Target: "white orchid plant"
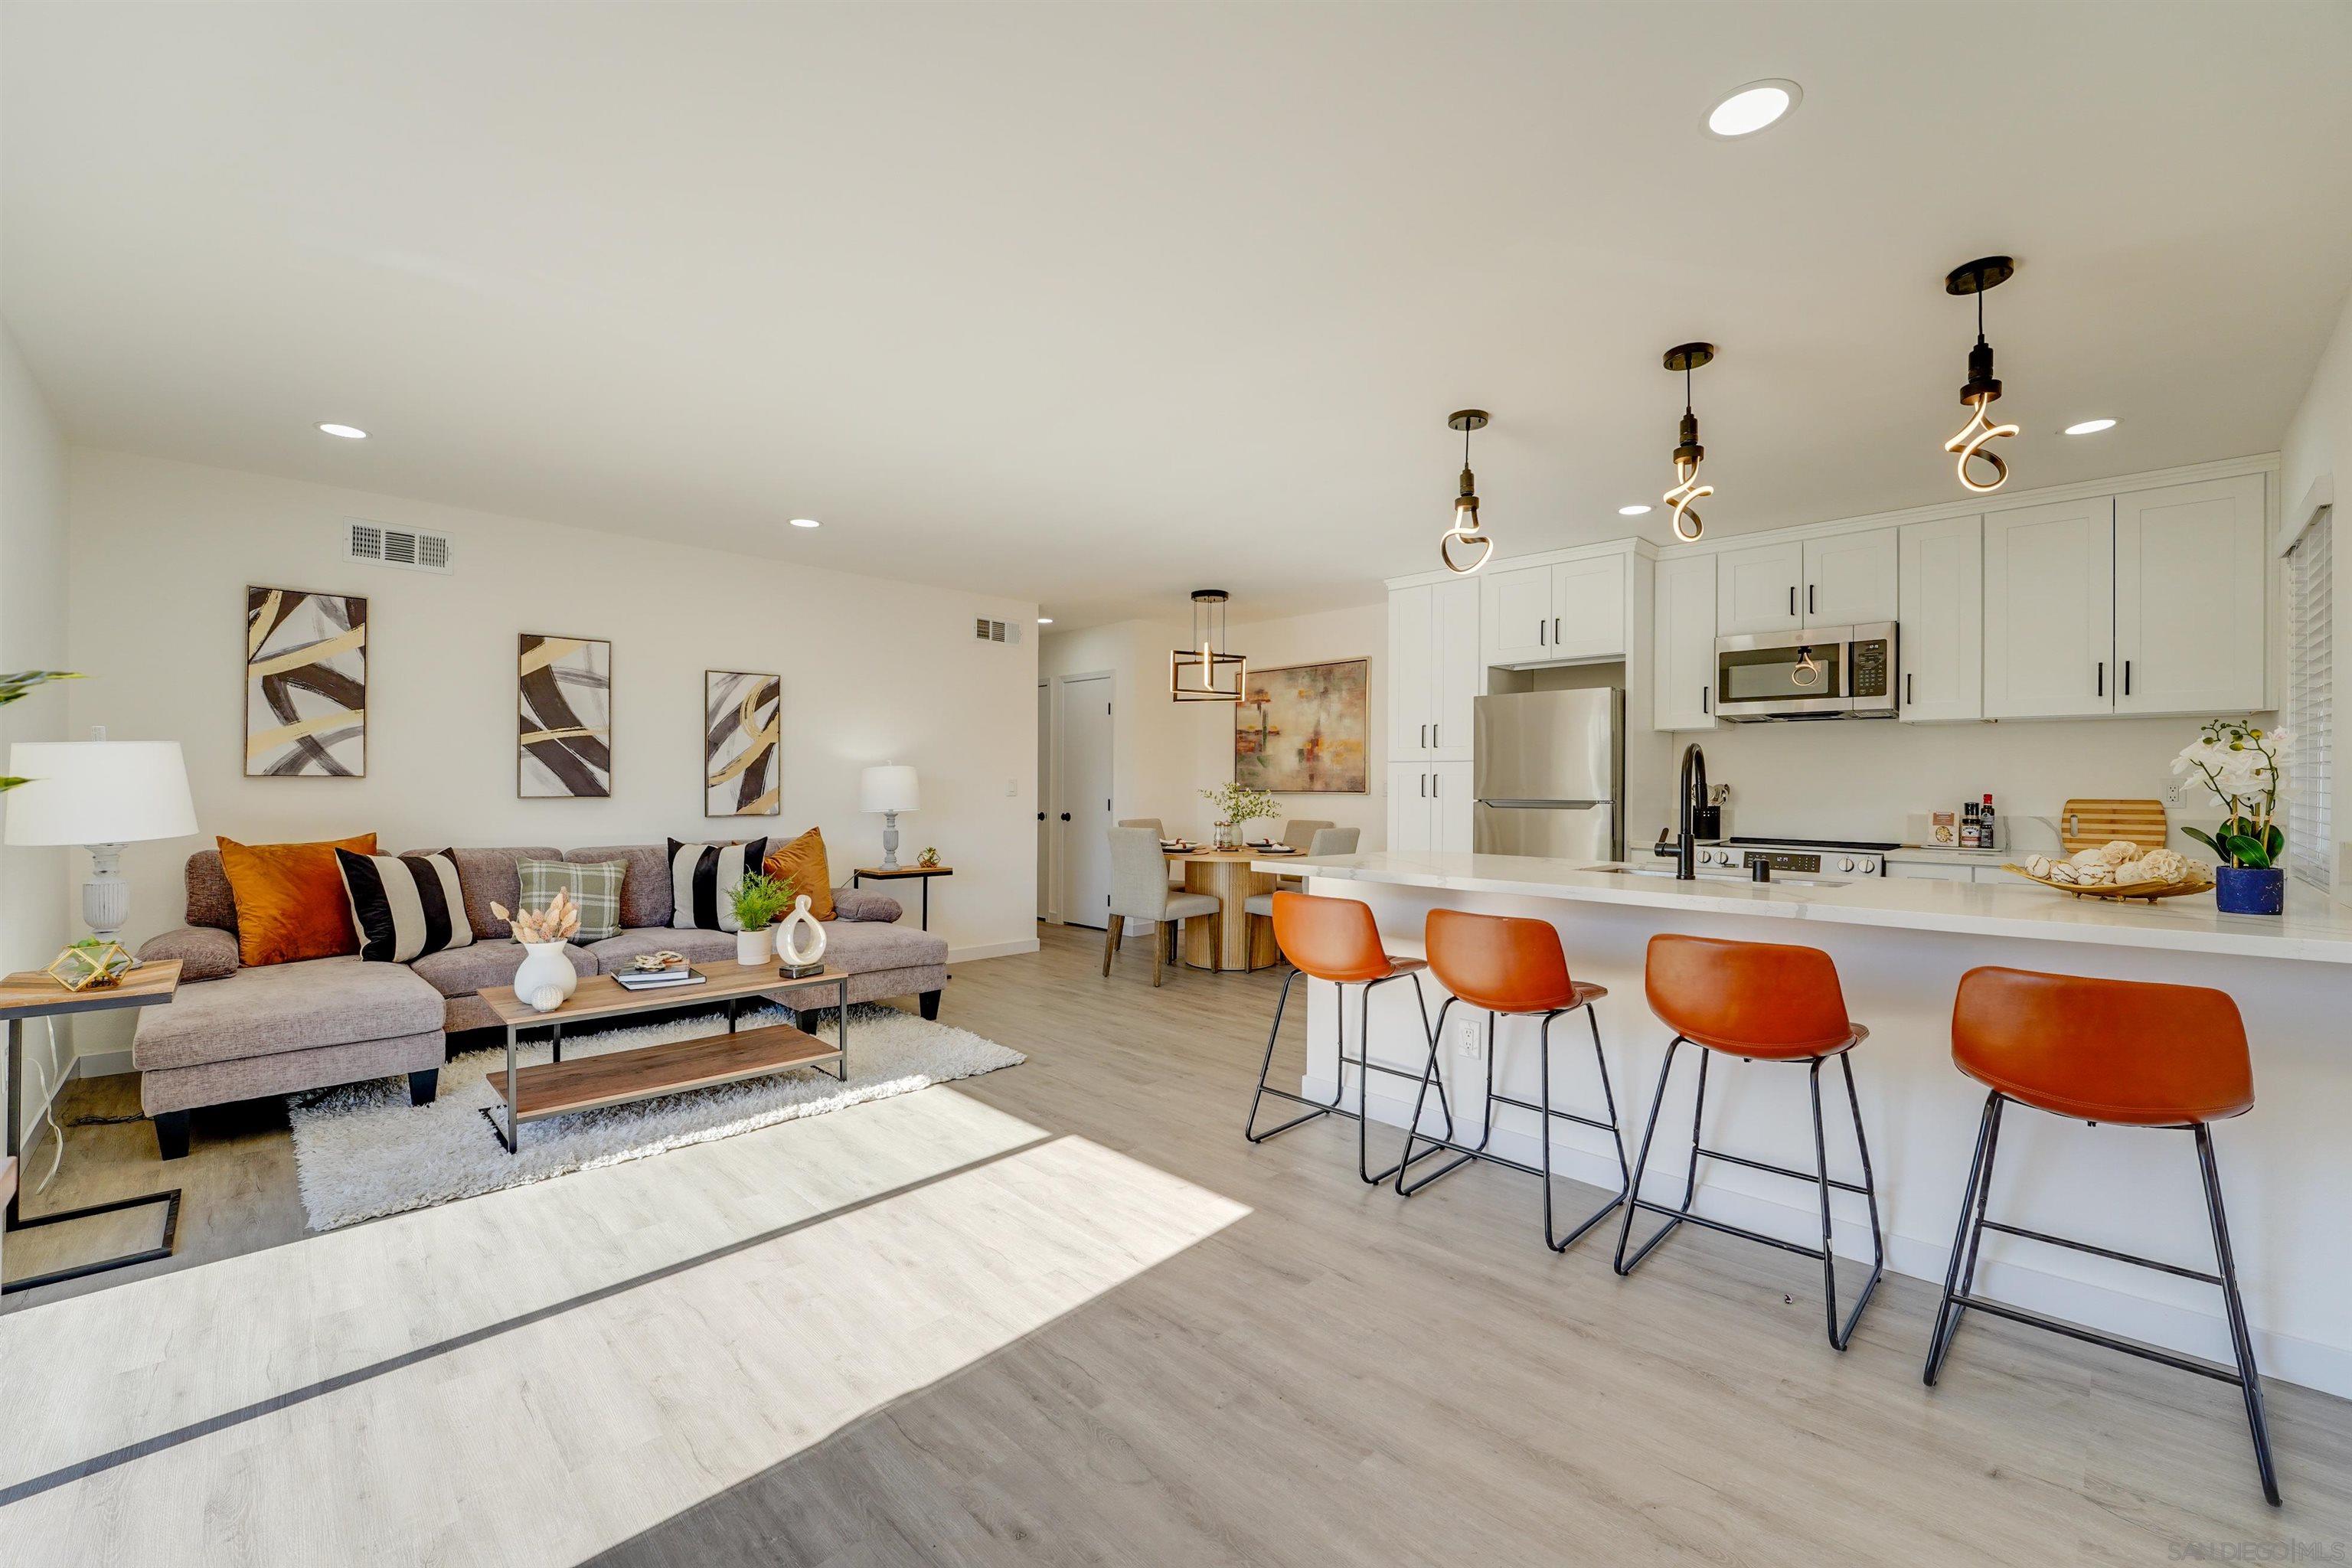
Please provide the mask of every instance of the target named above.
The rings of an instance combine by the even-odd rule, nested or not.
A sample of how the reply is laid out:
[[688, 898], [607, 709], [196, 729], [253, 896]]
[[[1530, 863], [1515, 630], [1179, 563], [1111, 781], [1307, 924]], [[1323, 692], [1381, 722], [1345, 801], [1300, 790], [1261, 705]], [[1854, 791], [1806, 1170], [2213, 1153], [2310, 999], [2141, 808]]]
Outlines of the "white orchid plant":
[[2187, 826], [2183, 831], [2209, 846], [2229, 864], [2241, 868], [2270, 868], [2282, 863], [2285, 837], [2273, 819], [2284, 785], [2279, 760], [2288, 750], [2291, 737], [2285, 729], [2264, 730], [2245, 720], [2215, 719], [2205, 722], [2199, 739], [2183, 748], [2170, 764], [2176, 776], [2195, 772], [2230, 815], [2211, 832]]
[[1234, 781], [1200, 791], [1203, 798], [1213, 803], [1219, 826], [1237, 826], [1252, 819], [1274, 817], [1280, 810], [1271, 793], [1244, 786]]

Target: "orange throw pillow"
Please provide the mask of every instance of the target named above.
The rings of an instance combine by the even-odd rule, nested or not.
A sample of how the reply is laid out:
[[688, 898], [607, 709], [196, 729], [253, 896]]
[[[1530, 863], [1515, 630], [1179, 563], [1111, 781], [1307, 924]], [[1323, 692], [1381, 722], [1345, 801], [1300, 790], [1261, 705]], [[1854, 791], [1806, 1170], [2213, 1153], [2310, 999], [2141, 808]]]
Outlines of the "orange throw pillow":
[[789, 880], [795, 894], [806, 894], [811, 900], [811, 914], [819, 921], [833, 921], [836, 915], [824, 846], [819, 829], [812, 827], [798, 837], [772, 848], [763, 864], [764, 872], [773, 879]]
[[350, 901], [334, 852], [340, 848], [368, 857], [376, 854], [376, 835], [371, 833], [334, 842], [249, 846], [224, 837], [215, 838], [236, 907], [241, 963], [255, 967], [358, 952], [360, 949]]

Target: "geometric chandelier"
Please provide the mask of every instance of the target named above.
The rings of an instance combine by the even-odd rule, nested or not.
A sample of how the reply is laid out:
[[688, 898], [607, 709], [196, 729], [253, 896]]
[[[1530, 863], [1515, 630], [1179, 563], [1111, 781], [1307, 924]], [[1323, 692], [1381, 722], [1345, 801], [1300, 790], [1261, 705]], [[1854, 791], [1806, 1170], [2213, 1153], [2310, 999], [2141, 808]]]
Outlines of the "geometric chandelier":
[[[1988, 416], [1989, 405], [2001, 396], [2001, 382], [1993, 375], [1993, 352], [1984, 334], [1983, 294], [2013, 276], [2016, 265], [2011, 257], [1983, 257], [1949, 272], [1946, 284], [1948, 294], [1977, 296], [1978, 337], [1969, 358], [1968, 380], [1961, 390], [1960, 401], [1972, 411], [1968, 424], [1943, 445], [1945, 452], [1957, 454], [1957, 474], [1964, 488], [1974, 494], [1990, 493], [2002, 487], [2010, 474], [2005, 459], [1986, 447], [1989, 441], [2016, 436], [2020, 427], [2014, 424], [1992, 425]], [[1970, 463], [1979, 464], [1981, 477], [1971, 472]]]
[[1226, 647], [1225, 606], [1229, 597], [1225, 591], [1204, 589], [1192, 593], [1193, 606], [1192, 647], [1171, 650], [1170, 695], [1176, 701], [1217, 701], [1239, 703], [1246, 682], [1246, 658]]

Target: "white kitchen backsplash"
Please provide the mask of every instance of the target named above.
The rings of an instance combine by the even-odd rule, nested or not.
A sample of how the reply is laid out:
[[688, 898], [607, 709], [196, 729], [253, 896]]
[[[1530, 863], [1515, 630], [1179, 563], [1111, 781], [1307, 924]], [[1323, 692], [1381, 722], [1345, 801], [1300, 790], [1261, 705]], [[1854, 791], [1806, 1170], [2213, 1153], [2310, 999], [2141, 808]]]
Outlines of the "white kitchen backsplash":
[[[1909, 816], [1994, 795], [2006, 848], [2021, 853], [2049, 849], [2057, 843], [2056, 817], [2065, 799], [2085, 797], [2168, 798], [2170, 758], [2197, 731], [2191, 718], [1918, 725], [1892, 721], [1854, 721], [1729, 726], [1674, 736], [1676, 751], [1694, 739], [1705, 748], [1709, 781], [1733, 786], [1724, 830], [1730, 835], [1906, 840]], [[2191, 852], [2202, 847], [2179, 832], [2181, 825], [2210, 826], [2210, 805], [2190, 795], [2186, 806], [2170, 810], [2172, 846]]]

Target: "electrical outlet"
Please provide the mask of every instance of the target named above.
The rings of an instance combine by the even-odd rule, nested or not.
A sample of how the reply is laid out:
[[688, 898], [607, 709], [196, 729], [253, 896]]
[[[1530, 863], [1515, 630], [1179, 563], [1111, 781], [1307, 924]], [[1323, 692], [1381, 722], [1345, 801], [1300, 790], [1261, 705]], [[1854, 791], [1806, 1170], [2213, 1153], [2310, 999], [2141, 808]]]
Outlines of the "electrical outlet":
[[2177, 811], [2184, 808], [2189, 805], [2189, 781], [2187, 777], [2168, 775], [2159, 798], [2168, 809]]
[[1475, 1016], [1457, 1017], [1456, 1050], [1459, 1057], [1475, 1062], [1481, 1058], [1483, 1047], [1483, 1037]]

